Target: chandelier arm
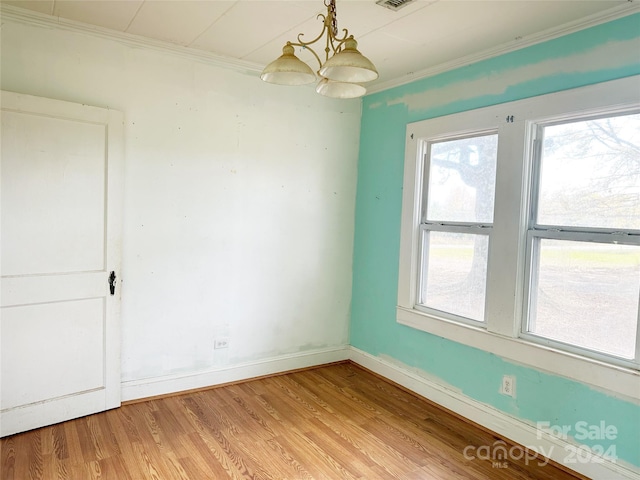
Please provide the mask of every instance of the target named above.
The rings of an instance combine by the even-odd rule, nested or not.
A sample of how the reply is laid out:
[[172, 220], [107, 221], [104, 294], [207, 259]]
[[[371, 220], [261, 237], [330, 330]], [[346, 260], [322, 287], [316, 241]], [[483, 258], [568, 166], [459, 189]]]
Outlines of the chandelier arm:
[[303, 33], [299, 33], [297, 37], [300, 46], [307, 47], [307, 46], [315, 43], [322, 38], [322, 37], [327, 29], [326, 21], [326, 17], [324, 15], [320, 14], [315, 18], [319, 18], [322, 17], [323, 19], [323, 28], [319, 35], [312, 40], [308, 42], [306, 42], [301, 39], [305, 34]]
[[349, 33], [347, 29], [343, 29], [342, 31], [344, 32], [344, 36], [340, 38], [339, 37], [335, 37], [336, 41], [337, 41], [339, 42], [338, 46], [340, 46], [350, 37]]
[[342, 49], [343, 44], [350, 38], [351, 38], [347, 29], [343, 29], [344, 35], [343, 37], [337, 37], [333, 36], [330, 40], [331, 40], [331, 47], [334, 53], [339, 53]]
[[328, 9], [327, 15], [322, 14], [318, 14], [316, 18], [319, 19], [321, 18], [323, 22], [323, 28], [315, 38], [307, 42], [302, 39], [304, 32], [297, 35], [298, 42], [289, 42], [293, 45], [302, 47], [307, 49], [312, 53], [319, 63], [319, 67], [322, 67], [323, 62], [320, 57], [310, 45], [314, 44], [320, 40], [327, 31], [327, 45], [325, 49], [325, 61], [328, 60], [330, 52], [329, 46], [334, 53], [336, 53], [336, 49], [334, 45], [334, 40], [338, 40], [341, 44], [346, 39], [337, 39], [332, 31], [332, 27], [335, 17], [331, 10], [331, 4], [333, 0], [325, 0], [325, 4]]
[[322, 62], [320, 58], [316, 52], [309, 45], [316, 42], [311, 42], [307, 43], [303, 42], [287, 42], [289, 43], [293, 46], [299, 46], [306, 49], [310, 51], [316, 59], [318, 61], [319, 67], [322, 67]]

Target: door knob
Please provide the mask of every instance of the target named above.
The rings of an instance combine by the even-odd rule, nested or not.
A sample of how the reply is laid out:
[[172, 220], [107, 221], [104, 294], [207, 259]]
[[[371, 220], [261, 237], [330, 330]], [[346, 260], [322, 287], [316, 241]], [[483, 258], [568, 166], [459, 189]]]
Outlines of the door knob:
[[111, 272], [108, 279], [109, 282], [110, 294], [113, 296], [115, 292], [116, 276], [115, 271], [111, 271]]

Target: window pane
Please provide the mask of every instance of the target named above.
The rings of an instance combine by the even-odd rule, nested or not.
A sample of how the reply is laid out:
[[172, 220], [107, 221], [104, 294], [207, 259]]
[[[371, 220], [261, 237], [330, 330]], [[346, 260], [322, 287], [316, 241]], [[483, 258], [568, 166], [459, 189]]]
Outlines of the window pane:
[[420, 296], [420, 301], [424, 306], [479, 321], [484, 321], [484, 313], [487, 267], [488, 236], [484, 235], [446, 233], [442, 232], [425, 231], [423, 235], [423, 273]]
[[487, 135], [442, 142], [431, 144], [430, 151], [427, 221], [449, 221], [491, 223], [493, 218], [498, 135]]
[[599, 227], [629, 229], [640, 229], [640, 114], [634, 114], [545, 127], [542, 151], [537, 224], [588, 227]]
[[532, 286], [535, 295], [530, 314], [529, 331], [538, 335], [570, 344], [630, 359], [635, 357], [635, 344], [640, 294], [640, 247], [635, 246], [541, 239], [539, 243], [539, 265], [537, 285]]

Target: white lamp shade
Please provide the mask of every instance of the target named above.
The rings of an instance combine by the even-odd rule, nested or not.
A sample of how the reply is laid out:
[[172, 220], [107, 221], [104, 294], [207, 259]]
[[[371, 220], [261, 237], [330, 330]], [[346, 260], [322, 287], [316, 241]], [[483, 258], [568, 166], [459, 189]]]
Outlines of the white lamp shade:
[[366, 88], [360, 84], [345, 82], [339, 82], [323, 78], [318, 84], [315, 91], [320, 94], [328, 97], [344, 99], [362, 97], [366, 92]]
[[361, 54], [357, 49], [357, 43], [352, 35], [345, 42], [344, 49], [327, 60], [321, 68], [319, 72], [320, 75], [331, 80], [342, 82], [362, 83], [371, 81], [378, 78], [378, 73], [372, 62]]
[[261, 79], [266, 82], [282, 85], [301, 85], [311, 83], [316, 80], [316, 75], [309, 66], [294, 55], [294, 47], [288, 42], [283, 49], [283, 55], [266, 66], [261, 74]]

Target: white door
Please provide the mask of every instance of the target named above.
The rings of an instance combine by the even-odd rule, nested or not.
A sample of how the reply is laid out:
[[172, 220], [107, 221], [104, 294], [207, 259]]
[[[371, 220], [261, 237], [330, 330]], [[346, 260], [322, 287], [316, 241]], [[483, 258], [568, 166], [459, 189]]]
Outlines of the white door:
[[[120, 406], [120, 276], [123, 150], [121, 113], [112, 110], [6, 92], [1, 93], [0, 219], [0, 374], [0, 437]], [[115, 273], [115, 292], [111, 296], [109, 280], [111, 270]]]

